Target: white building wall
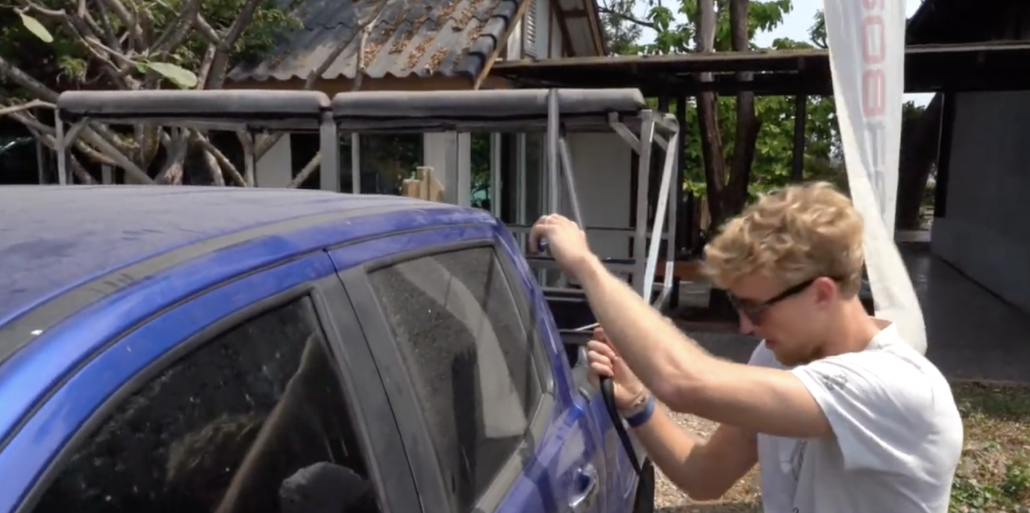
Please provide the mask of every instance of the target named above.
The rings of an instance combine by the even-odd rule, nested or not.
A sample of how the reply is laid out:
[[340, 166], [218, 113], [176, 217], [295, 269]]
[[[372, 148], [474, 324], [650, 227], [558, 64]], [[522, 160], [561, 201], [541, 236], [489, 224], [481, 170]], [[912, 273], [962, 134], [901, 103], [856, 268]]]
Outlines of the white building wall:
[[[622, 138], [614, 133], [572, 133], [567, 136], [578, 197], [585, 225], [591, 227], [628, 228], [630, 223], [631, 162], [634, 154]], [[603, 258], [626, 258], [630, 256], [628, 235], [622, 234], [593, 232], [587, 235], [594, 253]], [[568, 196], [564, 194], [563, 212], [570, 213], [572, 207], [568, 203]]]
[[[549, 26], [554, 28], [549, 31], [548, 39], [549, 39], [548, 45], [549, 49], [548, 58], [561, 58], [563, 55], [564, 42], [562, 38], [562, 33], [558, 28], [559, 26], [556, 15], [548, 7], [548, 11]], [[540, 0], [544, 2], [548, 0]]]
[[550, 0], [534, 0], [534, 5], [529, 8], [536, 9], [536, 17], [538, 21], [538, 26], [534, 48], [536, 57], [540, 59], [547, 58], [551, 42], [550, 39], [552, 20], [551, 15]]
[[503, 57], [508, 60], [518, 60], [522, 58], [523, 25], [522, 21], [519, 21], [516, 25], [509, 37], [507, 43], [507, 47]]
[[1025, 312], [1030, 313], [1030, 221], [1030, 128], [1030, 91], [957, 94], [949, 166], [945, 216], [934, 219], [931, 242], [933, 252], [953, 265], [969, 277]]

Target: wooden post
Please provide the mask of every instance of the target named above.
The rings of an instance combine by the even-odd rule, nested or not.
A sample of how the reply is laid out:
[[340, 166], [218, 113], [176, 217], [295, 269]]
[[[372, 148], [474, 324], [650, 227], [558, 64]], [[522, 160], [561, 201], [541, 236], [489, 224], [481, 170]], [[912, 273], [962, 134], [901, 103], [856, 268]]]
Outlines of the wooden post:
[[441, 183], [433, 177], [434, 169], [428, 166], [421, 166], [417, 168], [417, 178], [411, 179], [405, 179], [402, 183], [402, 195], [408, 197], [430, 201], [444, 202], [444, 189]]

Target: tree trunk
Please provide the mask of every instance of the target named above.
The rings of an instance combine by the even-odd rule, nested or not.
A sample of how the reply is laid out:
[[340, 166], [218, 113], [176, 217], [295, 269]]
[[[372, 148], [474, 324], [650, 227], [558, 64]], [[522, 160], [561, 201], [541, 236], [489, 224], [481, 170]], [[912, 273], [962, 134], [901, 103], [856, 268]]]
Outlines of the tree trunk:
[[920, 228], [920, 212], [928, 178], [937, 157], [939, 142], [939, 133], [942, 113], [943, 95], [938, 92], [919, 118], [912, 120], [903, 120], [900, 158], [899, 163], [899, 175], [895, 224], [896, 230], [916, 230]]
[[[736, 136], [728, 186], [724, 194], [722, 213], [723, 217], [716, 220], [718, 226], [727, 218], [740, 212], [747, 201], [751, 167], [754, 159], [755, 147], [760, 127], [755, 111], [754, 96], [753, 92], [741, 92], [737, 94], [736, 111]], [[743, 52], [749, 49], [748, 24], [749, 0], [730, 0], [731, 43], [733, 51]], [[735, 75], [739, 82], [751, 82], [753, 73], [742, 72]]]
[[[696, 97], [698, 113], [699, 132], [701, 136], [701, 146], [707, 189], [708, 207], [712, 219], [722, 218], [722, 205], [723, 191], [726, 181], [725, 161], [723, 155], [721, 135], [718, 123], [718, 109], [717, 98], [713, 92], [704, 92]], [[714, 0], [699, 0], [698, 18], [695, 23], [697, 29], [695, 33], [697, 51], [703, 53], [714, 52], [714, 46], [716, 17]], [[699, 78], [701, 82], [711, 82], [713, 78], [711, 73], [702, 73]]]

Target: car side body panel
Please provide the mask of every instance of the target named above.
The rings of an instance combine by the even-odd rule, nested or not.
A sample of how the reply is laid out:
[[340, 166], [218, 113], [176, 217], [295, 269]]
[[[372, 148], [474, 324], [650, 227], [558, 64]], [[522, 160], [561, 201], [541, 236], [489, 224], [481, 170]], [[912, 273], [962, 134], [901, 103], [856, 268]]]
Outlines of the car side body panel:
[[[533, 456], [523, 454], [505, 492], [496, 497], [494, 511], [569, 511], [568, 500], [589, 487], [584, 471], [596, 471], [599, 498], [577, 510], [595, 513], [623, 513], [620, 495], [631, 494], [636, 481], [619, 462], [612, 423], [576, 389], [551, 313], [513, 237], [501, 223], [484, 211], [449, 208], [399, 208], [333, 222], [332, 216], [319, 216], [310, 223], [292, 222], [288, 228], [254, 232], [253, 237], [224, 244], [208, 244], [211, 249], [181, 260], [155, 258], [136, 263], [66, 290], [86, 298], [91, 290], [97, 293], [69, 314], [65, 302], [59, 315], [47, 318], [45, 310], [54, 300], [0, 327], [0, 336], [32, 338], [0, 364], [0, 396], [6, 405], [0, 411], [0, 472], [9, 478], [0, 481], [0, 513], [13, 513], [70, 441], [125, 387], [156, 361], [177, 351], [186, 340], [225, 317], [264, 299], [392, 255], [461, 242], [488, 241], [512, 270], [517, 288], [529, 309], [550, 367], [551, 382], [537, 440], [525, 441]], [[26, 319], [51, 319], [37, 330]], [[416, 492], [434, 501], [421, 487]]]

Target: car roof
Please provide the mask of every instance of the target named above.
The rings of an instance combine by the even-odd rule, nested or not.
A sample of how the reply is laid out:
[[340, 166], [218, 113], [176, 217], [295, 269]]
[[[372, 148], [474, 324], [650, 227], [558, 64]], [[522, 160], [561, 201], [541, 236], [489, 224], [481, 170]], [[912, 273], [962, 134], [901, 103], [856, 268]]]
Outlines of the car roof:
[[0, 263], [3, 269], [0, 279], [0, 326], [48, 299], [77, 285], [145, 259], [205, 240], [287, 220], [367, 208], [419, 208], [424, 202], [396, 196], [357, 195], [305, 190], [175, 186], [10, 186], [0, 187]]

